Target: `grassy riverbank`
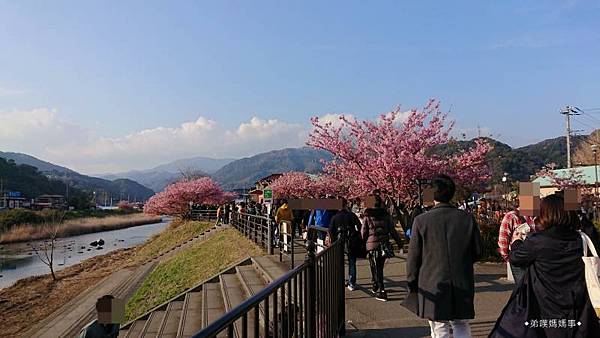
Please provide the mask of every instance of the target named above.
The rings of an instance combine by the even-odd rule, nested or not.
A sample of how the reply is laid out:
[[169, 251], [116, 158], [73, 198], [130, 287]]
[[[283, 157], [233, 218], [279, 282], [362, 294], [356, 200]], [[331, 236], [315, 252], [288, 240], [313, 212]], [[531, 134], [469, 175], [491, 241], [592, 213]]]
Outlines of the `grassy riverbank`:
[[113, 230], [147, 224], [158, 223], [162, 221], [161, 217], [143, 214], [130, 214], [119, 216], [111, 216], [100, 218], [92, 217], [67, 220], [61, 224], [55, 225], [25, 224], [15, 226], [0, 235], [0, 244], [23, 242], [49, 238], [49, 227], [57, 231], [57, 237], [66, 237], [80, 235], [89, 233]]
[[127, 266], [130, 262], [134, 249], [122, 249], [88, 259], [78, 264], [68, 267], [57, 272], [58, 281], [54, 282], [49, 274], [41, 276], [30, 277], [20, 280], [8, 288], [0, 289], [0, 337], [18, 337], [35, 324], [42, 320], [90, 287], [92, 287], [113, 272]]
[[159, 265], [147, 277], [126, 305], [126, 319], [131, 320], [184, 291], [194, 286], [198, 283], [222, 271], [230, 265], [248, 256], [263, 255], [262, 250], [252, 242], [241, 235], [233, 229], [227, 229], [203, 241], [183, 250]]
[[212, 227], [215, 224], [211, 222], [185, 221], [175, 220], [169, 224], [167, 230], [155, 235], [147, 242], [137, 249], [133, 258], [137, 262], [142, 262], [150, 258], [155, 257], [173, 247], [190, 239]]
[[92, 287], [108, 275], [116, 271], [129, 266], [137, 266], [140, 262], [157, 255], [198, 234], [201, 230], [211, 227], [213, 223], [199, 222], [174, 222], [174, 224], [150, 239], [144, 244], [134, 248], [118, 250], [88, 259], [78, 264], [68, 267], [57, 272], [58, 281], [54, 282], [49, 274], [23, 279], [8, 288], [0, 289], [0, 328], [0, 337], [13, 337], [21, 335], [36, 323], [42, 320], [90, 287]]

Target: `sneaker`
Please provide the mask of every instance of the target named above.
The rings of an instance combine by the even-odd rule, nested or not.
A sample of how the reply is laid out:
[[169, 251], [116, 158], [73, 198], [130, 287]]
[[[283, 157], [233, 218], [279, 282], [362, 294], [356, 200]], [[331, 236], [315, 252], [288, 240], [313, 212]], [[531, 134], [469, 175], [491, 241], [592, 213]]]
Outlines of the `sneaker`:
[[354, 284], [350, 284], [350, 282], [347, 286], [348, 290], [350, 291], [354, 291], [356, 287], [355, 286]]
[[384, 292], [378, 292], [375, 297], [377, 300], [385, 302], [389, 299], [387, 299], [387, 294]]
[[373, 285], [372, 290], [373, 294], [377, 295], [376, 294], [378, 293], [379, 287], [377, 285]]

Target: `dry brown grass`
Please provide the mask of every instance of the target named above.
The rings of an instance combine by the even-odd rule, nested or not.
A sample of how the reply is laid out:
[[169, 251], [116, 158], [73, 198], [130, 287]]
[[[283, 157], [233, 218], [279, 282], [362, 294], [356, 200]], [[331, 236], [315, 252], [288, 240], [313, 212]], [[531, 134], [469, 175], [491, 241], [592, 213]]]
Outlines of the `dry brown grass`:
[[96, 284], [111, 273], [126, 267], [134, 267], [139, 265], [141, 261], [155, 256], [170, 249], [174, 246], [187, 240], [193, 234], [197, 234], [212, 225], [202, 222], [174, 222], [175, 224], [149, 239], [145, 244], [133, 248], [117, 250], [103, 255], [92, 257], [72, 266], [63, 269], [57, 272], [58, 281], [53, 281], [50, 274], [22, 279], [11, 286], [0, 290], [0, 337], [19, 337], [36, 323], [42, 320], [82, 292]]
[[[161, 217], [142, 214], [130, 214], [132, 215], [112, 216], [101, 218], [85, 218], [69, 220], [63, 223], [58, 226], [58, 237], [67, 237], [96, 232], [112, 230], [153, 223], [157, 223], [162, 221]], [[24, 224], [12, 228], [8, 231], [0, 235], [0, 244], [9, 243], [22, 242], [34, 240], [39, 240], [48, 238], [44, 227], [39, 225]]]
[[42, 320], [88, 288], [94, 285], [113, 272], [125, 267], [130, 261], [135, 249], [122, 249], [88, 259], [80, 263], [66, 268], [57, 272], [58, 281], [54, 282], [49, 274], [41, 276], [31, 277], [20, 280], [10, 287], [0, 290], [0, 337], [17, 337], [36, 323]]

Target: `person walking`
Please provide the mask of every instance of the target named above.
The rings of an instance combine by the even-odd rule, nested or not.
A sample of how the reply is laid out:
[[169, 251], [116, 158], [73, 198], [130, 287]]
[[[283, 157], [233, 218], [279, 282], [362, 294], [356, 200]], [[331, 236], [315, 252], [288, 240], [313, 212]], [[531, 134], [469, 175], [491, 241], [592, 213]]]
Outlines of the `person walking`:
[[298, 233], [298, 237], [302, 237], [303, 225], [303, 221], [305, 212], [308, 212], [305, 210], [294, 210], [292, 211], [293, 215], [293, 227], [292, 232], [294, 236], [296, 232]]
[[513, 292], [489, 336], [493, 338], [502, 337], [600, 337], [600, 326], [594, 309], [589, 298], [585, 278], [585, 267], [582, 258], [584, 254], [582, 235], [576, 230], [579, 226], [579, 220], [576, 211], [564, 211], [564, 197], [554, 194], [541, 199], [539, 222], [541, 231], [526, 236], [522, 235], [513, 242], [509, 256], [510, 263], [527, 269], [519, 286]]
[[229, 224], [230, 223], [231, 205], [230, 203], [226, 203], [224, 207], [224, 212], [223, 221], [225, 224]]
[[331, 219], [331, 228], [336, 228], [336, 233], [342, 236], [347, 248], [348, 270], [348, 281], [347, 286], [350, 291], [355, 290], [356, 284], [356, 262], [357, 258], [366, 258], [366, 246], [364, 241], [362, 240], [360, 232], [362, 225], [357, 215], [348, 209], [348, 204], [346, 199], [342, 199], [342, 209]]
[[591, 240], [595, 248], [600, 249], [600, 235], [597, 230], [593, 222], [589, 218], [587, 213], [580, 212], [578, 216], [579, 216], [580, 224], [578, 230], [580, 230], [588, 236]]
[[274, 239], [277, 246], [279, 242], [279, 238], [280, 230], [283, 221], [289, 222], [291, 224], [293, 220], [293, 214], [292, 209], [288, 207], [288, 202], [285, 198], [280, 201], [281, 205], [277, 210], [275, 216], [275, 222], [277, 226], [273, 233], [275, 238]]
[[223, 205], [219, 205], [216, 212], [216, 217], [217, 219], [216, 224], [217, 226], [223, 224], [224, 211], [224, 207]]
[[529, 232], [534, 232], [535, 228], [534, 221], [532, 217], [521, 215], [519, 209], [515, 207], [515, 209], [506, 213], [503, 218], [499, 228], [498, 245], [498, 252], [507, 264], [507, 268], [511, 270], [514, 279], [515, 285], [518, 285], [526, 269], [509, 264], [509, 258], [510, 245], [514, 239], [521, 235], [516, 232], [523, 232], [526, 234]]
[[365, 210], [361, 230], [361, 238], [366, 241], [367, 258], [368, 256], [372, 276], [373, 286], [373, 293], [376, 299], [382, 301], [387, 301], [387, 295], [385, 288], [383, 277], [384, 267], [386, 259], [393, 257], [393, 249], [390, 242], [390, 237], [395, 240], [399, 248], [402, 248], [402, 242], [396, 230], [391, 216], [385, 208], [382, 198], [378, 195], [372, 195], [375, 201], [373, 207], [370, 207]]
[[474, 318], [474, 272], [473, 265], [481, 253], [481, 242], [479, 229], [475, 220], [472, 216], [450, 204], [456, 189], [453, 180], [445, 175], [438, 175], [431, 181], [434, 194], [434, 206], [429, 211], [418, 216], [414, 219], [407, 260], [407, 281], [410, 294], [416, 295], [416, 309], [413, 309], [419, 317], [429, 320], [432, 337], [450, 337], [450, 328], [452, 328], [454, 338], [471, 337], [470, 326], [468, 320]]

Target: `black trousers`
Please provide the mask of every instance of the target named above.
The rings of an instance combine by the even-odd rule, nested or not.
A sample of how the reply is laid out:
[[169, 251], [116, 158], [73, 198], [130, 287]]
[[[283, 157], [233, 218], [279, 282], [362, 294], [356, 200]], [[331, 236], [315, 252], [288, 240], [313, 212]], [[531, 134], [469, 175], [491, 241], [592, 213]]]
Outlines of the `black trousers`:
[[381, 250], [379, 248], [368, 252], [368, 258], [372, 275], [373, 287], [378, 289], [380, 291], [385, 291], [384, 281], [383, 276], [384, 266], [386, 258], [382, 254]]

